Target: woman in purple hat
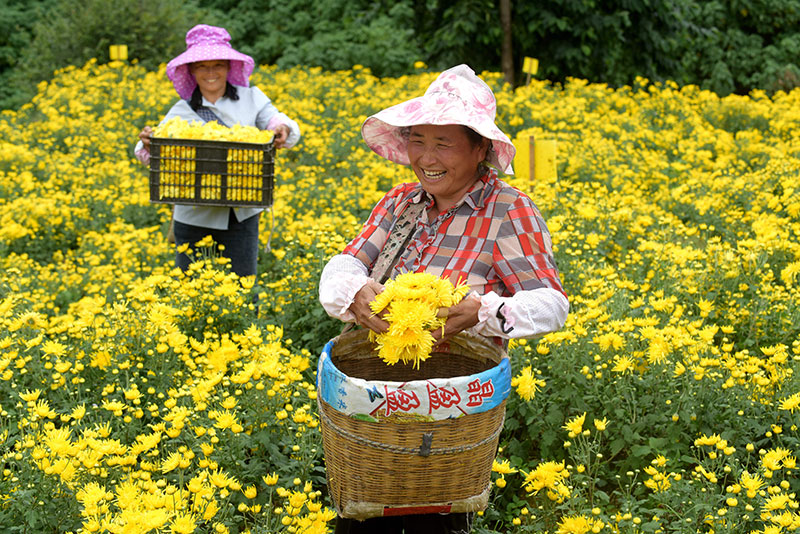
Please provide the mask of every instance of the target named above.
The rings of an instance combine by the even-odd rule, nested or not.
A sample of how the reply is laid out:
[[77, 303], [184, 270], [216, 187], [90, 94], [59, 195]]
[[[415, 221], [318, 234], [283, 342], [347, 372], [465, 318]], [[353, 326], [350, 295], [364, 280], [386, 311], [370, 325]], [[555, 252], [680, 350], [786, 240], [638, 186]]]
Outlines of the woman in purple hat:
[[[257, 87], [248, 85], [254, 66], [254, 59], [231, 48], [229, 33], [223, 28], [201, 24], [192, 28], [186, 35], [187, 50], [168, 63], [166, 71], [180, 98], [164, 117], [162, 123], [174, 117], [180, 117], [189, 122], [205, 122], [213, 120], [230, 127], [235, 124], [273, 130], [275, 148], [291, 148], [300, 140], [300, 131], [297, 123], [278, 111], [269, 98]], [[223, 255], [231, 259], [231, 270], [241, 276], [255, 275], [257, 269], [259, 216], [261, 208], [228, 208], [205, 206], [175, 205], [173, 213], [173, 232], [176, 245], [193, 244], [210, 234], [216, 243], [224, 246]], [[136, 156], [144, 164], [149, 163], [149, 149], [152, 127], [146, 126], [139, 135], [140, 140], [135, 149]], [[191, 260], [187, 254], [178, 252], [176, 256], [176, 265], [186, 271]]]
[[[397, 185], [377, 204], [359, 234], [324, 267], [319, 286], [320, 300], [328, 315], [381, 333], [387, 331], [389, 324], [372, 311], [369, 304], [383, 289], [383, 282], [405, 272], [427, 272], [456, 281], [466, 281], [472, 291], [459, 304], [440, 311], [440, 316], [447, 318], [445, 328], [431, 333], [437, 341], [467, 330], [504, 344], [510, 338], [534, 337], [562, 328], [570, 308], [553, 255], [551, 238], [542, 215], [529, 197], [500, 179], [497, 171], [513, 174], [514, 145], [495, 124], [496, 102], [490, 87], [464, 64], [442, 72], [422, 96], [393, 106], [366, 119], [361, 130], [364, 141], [378, 155], [396, 163], [410, 166], [418, 181]], [[471, 528], [472, 513], [410, 515], [359, 521], [338, 518], [335, 533], [468, 533]]]

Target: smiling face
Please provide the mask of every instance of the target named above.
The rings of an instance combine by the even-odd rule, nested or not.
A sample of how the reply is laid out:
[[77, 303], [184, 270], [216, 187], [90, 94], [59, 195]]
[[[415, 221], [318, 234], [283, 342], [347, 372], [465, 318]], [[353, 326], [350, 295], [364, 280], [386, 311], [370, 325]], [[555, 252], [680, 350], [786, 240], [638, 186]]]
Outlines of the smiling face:
[[203, 96], [211, 102], [215, 102], [225, 93], [227, 78], [229, 67], [229, 62], [225, 60], [212, 60], [208, 61], [202, 61], [193, 63], [189, 65], [190, 72], [194, 77]]
[[407, 150], [411, 165], [424, 190], [434, 197], [438, 211], [443, 212], [454, 206], [477, 180], [479, 175], [478, 166], [485, 159], [489, 141], [483, 138], [477, 143], [470, 139], [464, 127], [460, 125], [426, 125], [411, 126], [410, 130]]

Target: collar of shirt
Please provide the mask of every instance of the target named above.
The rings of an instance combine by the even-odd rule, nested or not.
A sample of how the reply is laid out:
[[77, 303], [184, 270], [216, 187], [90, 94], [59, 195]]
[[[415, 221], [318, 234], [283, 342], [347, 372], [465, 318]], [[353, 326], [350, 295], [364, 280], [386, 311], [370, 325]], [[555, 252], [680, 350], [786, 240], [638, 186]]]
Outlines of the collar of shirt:
[[[442, 213], [436, 218], [441, 218], [446, 215], [455, 212], [464, 202], [476, 211], [484, 207], [486, 198], [494, 188], [498, 179], [498, 175], [496, 170], [488, 167], [481, 167], [482, 173], [473, 185], [469, 189], [461, 200], [447, 212]], [[426, 209], [432, 207], [435, 199], [429, 194], [419, 185], [419, 190], [408, 199], [410, 203], [426, 202]]]

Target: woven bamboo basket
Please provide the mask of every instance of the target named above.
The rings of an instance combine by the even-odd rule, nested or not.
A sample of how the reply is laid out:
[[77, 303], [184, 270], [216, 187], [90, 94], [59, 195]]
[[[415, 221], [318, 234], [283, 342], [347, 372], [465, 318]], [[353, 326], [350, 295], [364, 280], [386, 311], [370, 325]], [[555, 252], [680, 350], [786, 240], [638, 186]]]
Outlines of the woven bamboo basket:
[[[375, 420], [366, 420], [343, 413], [318, 396], [328, 486], [338, 512], [342, 517], [362, 520], [379, 516], [480, 511], [487, 506], [491, 483], [491, 470], [505, 416], [505, 390], [501, 402], [486, 411], [440, 420], [419, 420], [414, 417], [382, 417]], [[504, 363], [503, 370], [508, 369], [506, 351], [481, 337], [460, 334], [439, 352], [435, 352], [417, 368], [399, 363], [390, 367], [378, 357], [364, 330], [341, 334], [329, 343], [330, 362], [345, 375], [363, 380], [365, 389], [374, 388], [375, 381], [392, 381], [406, 385], [418, 381], [429, 383], [431, 379], [461, 377], [494, 370]]]

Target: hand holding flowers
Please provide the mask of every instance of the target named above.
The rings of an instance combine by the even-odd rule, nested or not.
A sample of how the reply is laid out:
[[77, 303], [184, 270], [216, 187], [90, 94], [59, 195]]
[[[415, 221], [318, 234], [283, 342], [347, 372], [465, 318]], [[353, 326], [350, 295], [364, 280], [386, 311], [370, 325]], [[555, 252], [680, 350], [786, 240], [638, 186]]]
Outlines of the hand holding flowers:
[[[415, 367], [430, 356], [434, 344], [446, 336], [462, 330], [461, 326], [469, 324], [473, 316], [477, 318], [477, 310], [473, 310], [474, 305], [468, 302], [462, 306], [457, 306], [469, 290], [466, 284], [453, 285], [449, 280], [440, 278], [432, 274], [422, 273], [404, 273], [389, 281], [382, 292], [377, 293], [369, 305], [372, 312], [372, 319], [376, 318], [389, 327], [370, 332], [370, 339], [377, 343], [380, 357], [390, 366], [401, 360], [405, 363], [412, 362]], [[366, 293], [360, 296], [366, 298]]]
[[475, 292], [471, 292], [464, 297], [460, 302], [448, 308], [442, 308], [438, 315], [446, 320], [444, 328], [434, 330], [431, 335], [437, 343], [471, 327], [478, 323], [478, 312], [481, 306], [481, 300], [479, 295]]
[[374, 313], [371, 307], [371, 303], [375, 300], [378, 295], [384, 291], [384, 286], [378, 282], [370, 279], [355, 295], [354, 300], [349, 309], [355, 316], [355, 322], [377, 334], [385, 333], [389, 328], [389, 324], [381, 317], [385, 314]]

